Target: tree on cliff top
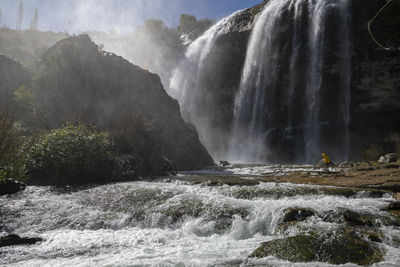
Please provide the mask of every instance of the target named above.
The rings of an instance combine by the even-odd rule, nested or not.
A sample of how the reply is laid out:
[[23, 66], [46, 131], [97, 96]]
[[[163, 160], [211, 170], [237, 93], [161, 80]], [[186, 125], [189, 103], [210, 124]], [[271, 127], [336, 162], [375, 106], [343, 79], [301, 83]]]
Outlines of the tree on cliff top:
[[38, 28], [38, 11], [39, 10], [35, 9], [34, 16], [31, 21], [30, 25], [30, 29], [33, 30], [37, 30]]
[[208, 29], [214, 22], [213, 20], [205, 19], [197, 20], [195, 16], [188, 14], [181, 14], [180, 19], [180, 24], [177, 28], [177, 31], [179, 35], [186, 34], [192, 39], [196, 39], [198, 37]]
[[22, 0], [19, 5], [17, 18], [16, 29], [16, 30], [20, 30], [22, 29], [23, 13], [24, 10]]

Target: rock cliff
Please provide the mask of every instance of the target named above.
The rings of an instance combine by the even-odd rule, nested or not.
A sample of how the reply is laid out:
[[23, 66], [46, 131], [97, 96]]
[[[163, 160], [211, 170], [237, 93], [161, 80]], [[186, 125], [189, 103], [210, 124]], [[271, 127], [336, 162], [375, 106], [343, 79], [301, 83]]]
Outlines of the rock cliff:
[[[360, 153], [366, 149], [370, 144], [380, 144], [384, 143], [385, 139], [390, 132], [400, 132], [400, 21], [399, 15], [400, 11], [400, 1], [395, 0], [392, 5], [385, 9], [372, 25], [372, 32], [380, 43], [393, 49], [393, 51], [387, 51], [380, 48], [373, 40], [367, 30], [368, 22], [386, 2], [385, 0], [373, 0], [369, 1], [355, 0], [353, 3], [353, 52], [352, 75], [351, 92], [352, 96], [351, 115], [351, 141], [352, 155], [356, 158], [362, 157]], [[389, 147], [387, 153], [396, 151]]]
[[31, 76], [29, 72], [19, 63], [5, 56], [0, 54], [0, 72], [1, 76], [0, 89], [1, 98], [0, 99], [0, 107], [4, 108], [8, 110], [13, 109], [14, 105], [13, 104], [14, 93], [19, 87], [24, 85], [29, 86], [31, 81]]
[[99, 128], [105, 130], [118, 124], [129, 127], [130, 117], [140, 114], [151, 124], [150, 128], [155, 139], [156, 145], [161, 155], [172, 161], [178, 170], [189, 170], [203, 168], [214, 164], [210, 156], [200, 142], [195, 128], [185, 123], [181, 116], [177, 101], [168, 96], [161, 83], [159, 76], [132, 64], [121, 57], [102, 51], [86, 34], [65, 39], [57, 43], [46, 52], [40, 62], [36, 63], [33, 87], [33, 92], [40, 103], [40, 108], [45, 119], [47, 128], [55, 128], [68, 121], [77, 121], [94, 124]]
[[[385, 0], [375, 0], [371, 1], [353, 0], [350, 4], [350, 37], [351, 69], [350, 74], [350, 120], [349, 131], [350, 137], [349, 160], [361, 160], [366, 149], [372, 144], [377, 144], [390, 152], [394, 151], [392, 146], [385, 146], [385, 139], [390, 132], [400, 132], [400, 50], [388, 51], [379, 48], [373, 41], [367, 29], [368, 22], [386, 2]], [[201, 115], [211, 118], [212, 127], [217, 133], [214, 138], [221, 149], [226, 151], [229, 146], [229, 134], [232, 129], [235, 97], [239, 86], [246, 54], [248, 42], [258, 14], [269, 0], [265, 0], [255, 7], [246, 10], [230, 20], [223, 35], [217, 39], [206, 61], [210, 66], [210, 71], [199, 81], [204, 83], [208, 93], [204, 95], [204, 108]], [[321, 148], [327, 151], [343, 141], [343, 133], [335, 129], [343, 128], [344, 122], [338, 119], [337, 109], [342, 103], [343, 96], [339, 89], [342, 83], [340, 76], [344, 74], [340, 66], [343, 56], [338, 54], [343, 41], [335, 31], [339, 26], [333, 13], [327, 15], [325, 51], [322, 75], [322, 89], [319, 94], [321, 104], [324, 108], [320, 110], [318, 115], [321, 122], [329, 122], [321, 126], [322, 137]], [[290, 152], [297, 145], [300, 152], [305, 145], [302, 141], [305, 104], [304, 93], [307, 89], [305, 81], [307, 73], [296, 77], [296, 83], [299, 88], [293, 108], [296, 112], [293, 118], [294, 128], [294, 139], [284, 140], [286, 120], [285, 113], [288, 107], [286, 91], [289, 84], [289, 59], [282, 61], [279, 67], [284, 70], [279, 79], [279, 89], [274, 103], [277, 116], [270, 126], [269, 145], [273, 155], [273, 161], [290, 162], [297, 161]], [[398, 16], [400, 9], [400, 1], [394, 0], [393, 4], [383, 11], [373, 24], [372, 29], [378, 40], [390, 48], [400, 47], [400, 20]], [[289, 19], [284, 18], [279, 31], [282, 36], [281, 51], [291, 42], [293, 34], [284, 22], [290, 23]], [[304, 55], [300, 54], [295, 69], [299, 74], [309, 59]], [[339, 158], [343, 152], [338, 151], [333, 158]], [[300, 49], [308, 49], [302, 41]], [[301, 33], [301, 39], [307, 33]]]

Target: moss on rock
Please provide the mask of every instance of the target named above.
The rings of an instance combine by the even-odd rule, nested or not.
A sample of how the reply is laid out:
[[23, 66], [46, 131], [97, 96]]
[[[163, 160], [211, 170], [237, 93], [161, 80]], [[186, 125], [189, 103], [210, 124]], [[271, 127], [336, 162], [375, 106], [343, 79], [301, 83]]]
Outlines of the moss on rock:
[[338, 264], [353, 263], [361, 265], [369, 265], [378, 262], [382, 259], [382, 251], [373, 244], [359, 237], [352, 231], [344, 231], [339, 233], [328, 233], [320, 235], [316, 232], [294, 236], [262, 243], [260, 247], [253, 252], [249, 257], [261, 258], [272, 255], [280, 259], [287, 260], [293, 262], [310, 262], [314, 261], [321, 262], [327, 262], [333, 264]]

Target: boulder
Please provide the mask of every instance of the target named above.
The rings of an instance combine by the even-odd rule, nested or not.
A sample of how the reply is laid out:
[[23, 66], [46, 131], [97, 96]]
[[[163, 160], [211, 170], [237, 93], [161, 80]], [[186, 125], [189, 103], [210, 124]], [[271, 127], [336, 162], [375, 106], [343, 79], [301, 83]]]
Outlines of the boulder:
[[6, 179], [1, 181], [0, 182], [0, 195], [12, 194], [16, 193], [25, 189], [26, 185], [25, 183], [11, 179]]
[[370, 226], [370, 227], [374, 226], [371, 220], [365, 216], [355, 212], [348, 210], [346, 210], [343, 214], [344, 219], [348, 224], [356, 226]]
[[333, 264], [341, 264], [352, 263], [362, 265], [369, 265], [381, 261], [382, 257], [382, 251], [374, 244], [360, 238], [350, 231], [342, 231], [340, 232], [333, 232], [321, 234], [314, 232], [275, 240], [263, 243], [248, 257], [253, 258], [261, 258], [273, 255], [279, 259], [286, 260], [293, 262], [327, 262]]
[[225, 167], [231, 165], [228, 161], [220, 161], [219, 164], [221, 167]]
[[400, 201], [394, 201], [390, 203], [388, 207], [386, 207], [386, 210], [400, 210]]
[[24, 238], [14, 234], [11, 234], [4, 237], [0, 238], [0, 247], [10, 246], [19, 245], [28, 245], [35, 244], [35, 243], [43, 241], [43, 239], [41, 238], [35, 237], [37, 238], [30, 238], [24, 237]]
[[284, 211], [284, 216], [282, 220], [282, 222], [287, 223], [285, 222], [301, 221], [305, 220], [305, 219], [314, 215], [315, 215], [315, 212], [311, 209], [293, 208], [289, 208]]
[[0, 100], [0, 104], [1, 108], [5, 110], [14, 112], [16, 111], [16, 107], [14, 99], [14, 93], [21, 85], [30, 86], [31, 77], [29, 71], [25, 69], [23, 65], [17, 62], [12, 59], [0, 54], [0, 71], [1, 75], [0, 92], [1, 96]]
[[397, 155], [395, 153], [391, 153], [380, 157], [378, 161], [380, 163], [389, 163], [396, 162], [397, 160]]

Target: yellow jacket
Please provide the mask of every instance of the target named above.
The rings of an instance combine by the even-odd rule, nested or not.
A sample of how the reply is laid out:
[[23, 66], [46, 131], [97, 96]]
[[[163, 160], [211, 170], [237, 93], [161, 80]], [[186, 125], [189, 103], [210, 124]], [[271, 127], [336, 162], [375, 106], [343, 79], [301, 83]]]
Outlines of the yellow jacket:
[[331, 161], [328, 155], [324, 153], [322, 153], [322, 154], [324, 161], [325, 164], [330, 164], [331, 162]]

